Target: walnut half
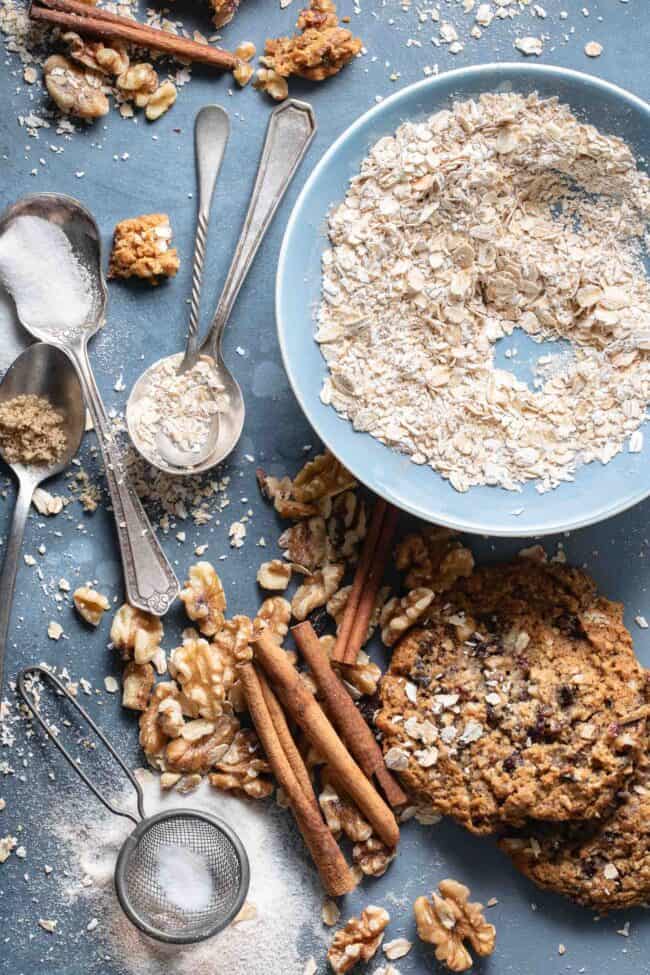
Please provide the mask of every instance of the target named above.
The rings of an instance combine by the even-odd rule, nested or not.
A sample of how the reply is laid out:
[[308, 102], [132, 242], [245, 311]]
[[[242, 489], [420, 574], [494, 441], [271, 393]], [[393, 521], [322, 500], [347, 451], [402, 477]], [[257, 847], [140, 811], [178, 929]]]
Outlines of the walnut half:
[[439, 893], [433, 892], [430, 900], [422, 895], [414, 902], [414, 911], [418, 934], [421, 940], [435, 945], [435, 958], [454, 972], [464, 972], [472, 967], [472, 958], [464, 943], [467, 940], [479, 958], [492, 954], [495, 946], [496, 932], [494, 926], [488, 923], [483, 916], [483, 904], [469, 902], [469, 889], [455, 880], [445, 879], [439, 883]]
[[370, 904], [358, 917], [351, 918], [344, 927], [335, 933], [326, 956], [332, 969], [338, 975], [343, 975], [358, 963], [365, 963], [375, 955], [381, 943], [385, 929], [390, 919], [387, 910]]
[[201, 561], [190, 567], [188, 580], [180, 594], [188, 616], [197, 623], [202, 634], [206, 636], [214, 636], [222, 626], [224, 622], [224, 612], [226, 608], [226, 598], [220, 578], [211, 563], [205, 561]]
[[110, 638], [115, 648], [120, 651], [123, 660], [134, 659], [136, 663], [143, 664], [152, 660], [158, 651], [163, 635], [163, 626], [159, 618], [125, 603], [118, 610], [113, 619], [110, 634]]
[[103, 77], [97, 73], [75, 64], [67, 58], [60, 55], [51, 55], [44, 64], [44, 80], [50, 96], [62, 112], [82, 118], [93, 119], [106, 115], [109, 110], [109, 101], [103, 90]]

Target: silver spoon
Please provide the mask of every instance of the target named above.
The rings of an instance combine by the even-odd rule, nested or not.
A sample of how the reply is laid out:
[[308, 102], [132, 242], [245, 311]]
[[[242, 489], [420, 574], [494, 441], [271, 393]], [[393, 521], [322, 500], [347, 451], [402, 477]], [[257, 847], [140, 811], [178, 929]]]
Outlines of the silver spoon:
[[66, 445], [64, 453], [59, 461], [49, 464], [9, 463], [0, 447], [0, 454], [17, 478], [19, 487], [0, 577], [0, 691], [2, 686], [5, 653], [19, 556], [32, 497], [37, 486], [47, 479], [61, 472], [67, 467], [78, 450], [83, 436], [85, 424], [85, 408], [81, 386], [76, 372], [69, 358], [59, 349], [44, 343], [35, 343], [28, 347], [10, 366], [0, 384], [0, 404], [22, 395], [31, 394], [46, 398], [65, 418]]
[[137, 433], [138, 404], [150, 387], [152, 371], [158, 369], [164, 360], [160, 360], [148, 369], [135, 384], [127, 403], [126, 420], [134, 444], [141, 454], [153, 465], [170, 474], [191, 475], [210, 469], [227, 457], [239, 440], [245, 419], [245, 405], [240, 387], [222, 358], [222, 336], [236, 299], [272, 219], [316, 131], [315, 117], [310, 104], [291, 99], [284, 102], [271, 113], [258, 170], [242, 232], [210, 327], [203, 343], [199, 344], [198, 332], [189, 334], [183, 365], [189, 369], [203, 356], [213, 363], [218, 383], [223, 389], [228, 401], [228, 409], [218, 415], [218, 422], [211, 424], [206, 440], [196, 450], [184, 451], [174, 446], [166, 435], [158, 440], [159, 451], [154, 455]]
[[91, 304], [86, 321], [79, 327], [62, 329], [39, 322], [30, 322], [21, 312], [20, 296], [14, 295], [20, 320], [26, 329], [37, 338], [50, 342], [69, 356], [77, 370], [98, 437], [114, 511], [125, 579], [127, 599], [134, 606], [157, 615], [165, 613], [180, 591], [178, 581], [155, 535], [142, 505], [123, 467], [121, 452], [112, 434], [108, 418], [90, 366], [87, 342], [104, 324], [107, 304], [107, 291], [102, 269], [101, 242], [98, 227], [92, 215], [75, 199], [61, 194], [46, 193], [27, 196], [6, 210], [0, 221], [0, 236], [21, 216], [31, 216], [50, 221], [65, 232], [75, 255], [85, 274]]

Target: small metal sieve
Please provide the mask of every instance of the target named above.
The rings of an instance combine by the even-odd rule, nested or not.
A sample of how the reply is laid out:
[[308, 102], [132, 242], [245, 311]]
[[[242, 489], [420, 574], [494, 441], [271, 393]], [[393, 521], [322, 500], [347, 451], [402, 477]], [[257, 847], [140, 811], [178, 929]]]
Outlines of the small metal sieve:
[[[238, 835], [221, 819], [199, 810], [176, 808], [146, 818], [143, 803], [143, 792], [136, 778], [93, 720], [54, 674], [40, 666], [30, 666], [19, 674], [17, 684], [19, 694], [42, 728], [77, 774], [109, 811], [132, 821], [136, 825], [120, 849], [115, 870], [115, 888], [120, 905], [133, 924], [150, 937], [167, 943], [190, 944], [209, 938], [227, 926], [241, 909], [249, 887], [249, 861]], [[41, 715], [30, 687], [30, 679], [33, 675], [52, 685], [71, 703], [124, 771], [136, 792], [138, 816], [114, 805], [89, 778]], [[171, 847], [194, 856], [210, 879], [210, 896], [199, 905], [188, 906], [189, 901], [180, 907], [162, 883], [160, 868], [161, 851]]]

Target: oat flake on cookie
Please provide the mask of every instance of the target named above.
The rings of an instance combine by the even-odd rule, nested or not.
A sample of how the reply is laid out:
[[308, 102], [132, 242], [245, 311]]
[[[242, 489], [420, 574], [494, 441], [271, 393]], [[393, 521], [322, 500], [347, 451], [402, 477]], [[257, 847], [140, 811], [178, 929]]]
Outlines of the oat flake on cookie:
[[[316, 336], [329, 368], [320, 397], [361, 430], [443, 474], [459, 492], [487, 483], [514, 490], [533, 478], [542, 492], [572, 478], [580, 463], [611, 461], [643, 422], [650, 397], [650, 285], [643, 270], [644, 242], [650, 210], [650, 180], [638, 168], [628, 145], [578, 120], [558, 100], [506, 93], [458, 103], [420, 123], [407, 123], [375, 144], [329, 220], [330, 249], [323, 256], [323, 293]], [[494, 364], [495, 342], [519, 327], [536, 341], [568, 339], [573, 352], [539, 357], [532, 388]]]

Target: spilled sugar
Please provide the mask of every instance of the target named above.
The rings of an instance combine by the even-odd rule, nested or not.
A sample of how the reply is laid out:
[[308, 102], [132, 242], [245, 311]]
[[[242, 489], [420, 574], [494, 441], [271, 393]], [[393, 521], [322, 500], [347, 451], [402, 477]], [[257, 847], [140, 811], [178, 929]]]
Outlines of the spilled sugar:
[[[113, 890], [113, 872], [118, 851], [132, 827], [129, 821], [99, 810], [99, 804], [86, 802], [80, 810], [68, 811], [52, 828], [69, 853], [69, 868], [61, 894], [68, 905], [87, 902], [89, 912], [100, 921], [92, 937], [101, 937], [105, 958], [119, 962], [121, 971], [138, 975], [212, 975], [240, 972], [250, 975], [269, 975], [269, 959], [273, 959], [273, 970], [286, 975], [302, 975], [306, 958], [324, 953], [327, 936], [320, 923], [321, 893], [318, 882], [287, 811], [267, 802], [244, 801], [217, 792], [205, 782], [189, 796], [161, 792], [158, 777], [143, 769], [136, 773], [144, 791], [144, 807], [147, 815], [182, 805], [222, 817], [237, 831], [246, 849], [251, 865], [251, 879], [244, 919], [208, 941], [187, 947], [161, 945], [140, 933], [122, 913]], [[110, 796], [115, 805], [134, 809], [129, 790]]]

